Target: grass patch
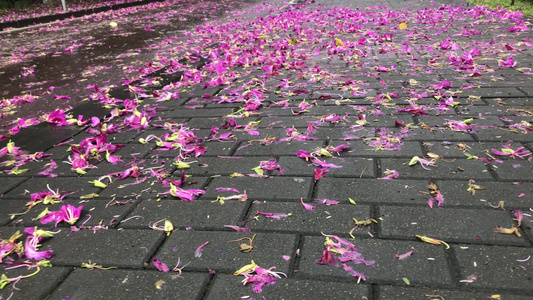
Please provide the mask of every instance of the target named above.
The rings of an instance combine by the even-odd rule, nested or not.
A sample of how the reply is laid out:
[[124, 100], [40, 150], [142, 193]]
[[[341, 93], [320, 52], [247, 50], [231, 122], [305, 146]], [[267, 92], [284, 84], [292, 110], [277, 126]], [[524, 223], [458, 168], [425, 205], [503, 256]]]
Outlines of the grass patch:
[[526, 17], [533, 17], [533, 0], [514, 0], [514, 5], [511, 5], [512, 0], [465, 0], [468, 2], [476, 5], [483, 6], [487, 6], [491, 9], [496, 9], [494, 8], [500, 7], [512, 11], [518, 10], [522, 12]]

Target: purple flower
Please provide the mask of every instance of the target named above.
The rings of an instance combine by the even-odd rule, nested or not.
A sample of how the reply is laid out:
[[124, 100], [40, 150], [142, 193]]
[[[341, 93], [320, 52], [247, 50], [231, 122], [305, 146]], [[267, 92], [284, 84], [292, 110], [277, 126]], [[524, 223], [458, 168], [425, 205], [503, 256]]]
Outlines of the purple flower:
[[159, 259], [160, 258], [155, 257], [152, 259], [152, 263], [159, 271], [164, 272], [169, 272], [169, 267], [165, 264]]
[[48, 259], [52, 256], [53, 250], [41, 251], [37, 251], [37, 248], [40, 241], [40, 238], [37, 236], [28, 236], [26, 239], [24, 251], [25, 256], [30, 259], [41, 260]]

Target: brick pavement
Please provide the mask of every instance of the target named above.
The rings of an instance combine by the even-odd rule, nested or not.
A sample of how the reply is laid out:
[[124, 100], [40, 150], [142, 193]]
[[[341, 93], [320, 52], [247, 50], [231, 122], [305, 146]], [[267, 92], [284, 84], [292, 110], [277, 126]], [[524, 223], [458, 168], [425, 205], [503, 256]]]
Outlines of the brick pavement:
[[[323, 19], [288, 26], [321, 30], [325, 37], [335, 28], [347, 28], [333, 36], [346, 42], [354, 42], [362, 36], [376, 40], [388, 31], [385, 16], [389, 8], [398, 11], [393, 27], [405, 19], [409, 29], [394, 31], [394, 40], [412, 39], [408, 44], [383, 42], [358, 47], [365, 51], [350, 58], [333, 55], [328, 59], [325, 46], [320, 55], [299, 59], [336, 76], [352, 75], [354, 89], [343, 89], [349, 78], [332, 76], [313, 83], [282, 68], [277, 75], [266, 76], [260, 66], [234, 68], [239, 74], [230, 84], [204, 90], [201, 83], [188, 88], [177, 101], [156, 102], [146, 97], [141, 105], [160, 107], [149, 128], [111, 133], [108, 140], [126, 146], [116, 152], [125, 161], [118, 165], [92, 160], [97, 167], [80, 176], [64, 163], [70, 143], [78, 143], [93, 135], [76, 128], [61, 129], [59, 135], [42, 136], [40, 130], [13, 137], [14, 143], [33, 151], [45, 150], [53, 156], [23, 166], [29, 170], [17, 176], [2, 174], [0, 228], [2, 240], [30, 225], [59, 232], [42, 243], [42, 250], [54, 249], [51, 264], [36, 275], [0, 290], [2, 298], [21, 299], [165, 299], [260, 299], [533, 299], [531, 200], [533, 191], [531, 155], [525, 159], [494, 156], [490, 149], [501, 149], [505, 141], [513, 141], [511, 149], [533, 150], [530, 127], [533, 94], [531, 30], [515, 33], [505, 30], [521, 21], [483, 22], [494, 16], [459, 15], [447, 22], [450, 8], [443, 2], [371, 1], [317, 1], [299, 9], [273, 12], [273, 21], [288, 22], [301, 11], [328, 13]], [[208, 150], [200, 156], [183, 159], [189, 166], [182, 188], [206, 191], [193, 201], [184, 201], [165, 193], [170, 189], [161, 184], [163, 179], [178, 181], [183, 171], [172, 162], [184, 149], [162, 150], [153, 135], [161, 139], [175, 128], [188, 128]], [[30, 194], [48, 190], [73, 191], [62, 202], [46, 206], [53, 212], [65, 204], [84, 205], [75, 231], [61, 223], [55, 228], [34, 219], [45, 207], [41, 203], [26, 214], [11, 219], [9, 214], [22, 212]], [[264, 78], [261, 107], [247, 118], [234, 117], [240, 126], [259, 121], [254, 134], [244, 130], [220, 129], [219, 135], [231, 131], [232, 137], [218, 140], [211, 132], [213, 126], [221, 127], [243, 103], [216, 104], [211, 101], [236, 96], [230, 90], [255, 86], [249, 83]], [[353, 269], [366, 275], [362, 282], [341, 267], [315, 264], [325, 249], [325, 235], [337, 235], [356, 246], [372, 265], [358, 264]], [[287, 275], [258, 294], [240, 283], [243, 278], [232, 273], [251, 261]], [[481, 76], [470, 76], [472, 69], [458, 69], [447, 64], [446, 51], [434, 50], [447, 37], [460, 48], [470, 49], [474, 44], [486, 51], [475, 62]], [[312, 151], [349, 144], [348, 148], [317, 158], [333, 165], [322, 179], [315, 179], [316, 165], [294, 155], [300, 150]], [[141, 176], [111, 182], [103, 189], [88, 183], [108, 174], [122, 171], [134, 163], [141, 168]], [[345, 23], [333, 17], [339, 12], [322, 4], [348, 8], [342, 11], [347, 20], [365, 12], [382, 12], [369, 23]], [[283, 170], [265, 170], [262, 178], [251, 170], [274, 157]], [[432, 23], [424, 21], [424, 11], [446, 23], [446, 34], [437, 35]], [[496, 227], [511, 228], [518, 224], [513, 214], [519, 209], [524, 215], [516, 235], [493, 232]], [[409, 113], [409, 95], [426, 91], [415, 103], [428, 109], [427, 113]], [[53, 159], [60, 164], [54, 179], [37, 174]], [[444, 198], [443, 207], [429, 206], [432, 182]], [[218, 187], [246, 191], [247, 199], [216, 201], [237, 192], [220, 192]], [[175, 228], [170, 234], [149, 228], [157, 221], [167, 219]], [[267, 9], [243, 17], [259, 24], [267, 24]], [[521, 69], [498, 67], [510, 52]], [[178, 271], [159, 272], [152, 262], [154, 257]], [[422, 242], [416, 235], [432, 237], [446, 242], [450, 247]], [[7, 270], [4, 263], [0, 268], [11, 278], [28, 273], [23, 269]], [[253, 251], [241, 252], [238, 245], [253, 237]], [[434, 109], [447, 98], [457, 103], [440, 112]], [[435, 155], [429, 164], [410, 165], [413, 155], [430, 160]], [[450, 119], [471, 127], [464, 130], [450, 130]], [[94, 263], [110, 270], [82, 268], [82, 263]], [[293, 87], [276, 86], [293, 74]], [[391, 169], [399, 172], [398, 179], [383, 180]], [[377, 73], [373, 67], [394, 65], [395, 69]], [[313, 106], [296, 115], [303, 100]], [[434, 87], [445, 79], [451, 82], [452, 88]], [[63, 146], [49, 147], [72, 136], [74, 140]], [[399, 260], [396, 255], [414, 249], [413, 255]], [[279, 40], [288, 39], [292, 31], [276, 33]], [[367, 224], [354, 229], [356, 221], [372, 220]], [[81, 196], [95, 193], [97, 198], [81, 200]], [[503, 52], [505, 45], [522, 51]], [[412, 17], [417, 9], [421, 13], [417, 23]], [[243, 227], [243, 232], [233, 230], [226, 225]], [[165, 169], [158, 178], [149, 173]], [[184, 126], [161, 126], [171, 121]], [[307, 211], [301, 201], [316, 207]], [[123, 116], [108, 123], [121, 124]], [[481, 30], [469, 36], [464, 30]], [[267, 217], [268, 213], [280, 214], [278, 218]], [[467, 191], [476, 183], [475, 193]]]

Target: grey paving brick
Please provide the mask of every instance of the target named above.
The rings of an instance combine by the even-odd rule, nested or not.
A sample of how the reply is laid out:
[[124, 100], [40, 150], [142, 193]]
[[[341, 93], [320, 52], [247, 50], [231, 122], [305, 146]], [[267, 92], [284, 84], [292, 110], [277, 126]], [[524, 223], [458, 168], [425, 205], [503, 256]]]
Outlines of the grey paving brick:
[[[284, 254], [294, 258], [298, 239], [297, 235], [270, 233], [257, 233], [252, 243], [253, 247], [253, 251], [245, 253], [240, 251], [240, 244], [244, 243], [249, 245], [249, 240], [245, 239], [237, 242], [230, 242], [245, 237], [253, 238], [253, 233], [221, 231], [174, 231], [155, 256], [163, 262], [173, 266], [179, 261], [183, 264], [189, 263], [184, 270], [205, 271], [209, 268], [217, 272], [233, 273], [242, 267], [249, 264], [253, 260], [260, 266], [267, 268], [276, 267], [276, 271], [285, 272], [289, 271], [290, 262], [283, 259]], [[202, 248], [200, 257], [195, 255], [197, 248], [206, 242], [210, 242]]]
[[[109, 226], [117, 223], [140, 201], [129, 200], [119, 204], [108, 200], [81, 200], [67, 199], [60, 203], [47, 205], [40, 204], [33, 208], [28, 213], [19, 216], [13, 220], [13, 224], [29, 227], [33, 226], [44, 227], [54, 228], [55, 222], [43, 224], [39, 220], [35, 220], [38, 215], [46, 209], [50, 211], [59, 211], [62, 205], [72, 205], [76, 207], [83, 206], [79, 220], [73, 225], [78, 226], [98, 226], [96, 225]], [[6, 208], [6, 216], [10, 213], [18, 214], [26, 211], [25, 202], [18, 200], [4, 200], [8, 201]], [[63, 223], [59, 223], [58, 227], [65, 228], [70, 228], [70, 225]]]
[[[250, 174], [256, 174], [252, 169], [259, 166], [262, 161], [268, 161], [271, 157], [242, 157], [236, 156], [214, 157], [208, 157], [200, 156], [200, 157], [191, 159], [190, 166], [192, 167], [186, 171], [189, 174], [199, 176], [228, 175], [233, 173]], [[264, 174], [268, 174], [267, 170]]]
[[0, 194], [3, 197], [4, 194], [28, 179], [28, 177], [8, 177], [6, 178], [2, 178], [2, 184], [0, 187]]
[[505, 142], [509, 141], [520, 142], [527, 142], [531, 141], [531, 134], [528, 134], [521, 130], [511, 131], [505, 128], [490, 128], [488, 129], [478, 129], [474, 134], [479, 141], [486, 142]]
[[425, 141], [474, 141], [473, 137], [469, 133], [463, 132], [454, 131], [446, 129], [437, 129], [433, 128], [433, 130], [424, 129], [420, 128], [414, 128], [409, 130], [408, 140]]
[[445, 201], [444, 208], [382, 206], [379, 208], [381, 222], [379, 222], [381, 236], [387, 238], [415, 238], [415, 235], [427, 236], [449, 242], [488, 243], [495, 244], [518, 245], [524, 245], [528, 243], [523, 237], [519, 238], [514, 235], [501, 234], [494, 232], [494, 228], [500, 226], [506, 228], [511, 228], [514, 222], [509, 212], [495, 209], [467, 209], [449, 208]]
[[518, 181], [531, 179], [533, 174], [533, 166], [530, 161], [519, 159], [513, 160], [507, 160], [501, 164], [492, 164], [491, 166], [495, 171], [497, 175], [500, 180], [511, 180]]
[[[364, 273], [368, 283], [394, 283], [398, 285], [405, 284], [402, 278], [406, 278], [414, 285], [449, 285], [453, 283], [448, 266], [444, 247], [413, 241], [398, 241], [371, 239], [357, 239], [348, 241], [358, 248], [365, 260], [374, 260], [375, 264], [367, 266], [362, 264], [354, 266], [348, 263], [355, 271]], [[350, 274], [343, 270], [342, 266], [337, 267], [325, 265], [319, 265], [314, 262], [320, 259], [325, 248], [325, 237], [305, 236], [303, 245], [301, 249], [302, 254], [297, 271], [298, 276], [337, 278], [352, 278]], [[414, 254], [403, 260], [396, 259], [395, 254], [408, 252], [414, 247]]]
[[[230, 119], [224, 117], [208, 118], [204, 118], [201, 117], [197, 118], [193, 118], [189, 119], [186, 123], [189, 128], [206, 128], [210, 129], [214, 126], [222, 128], [223, 124]], [[234, 118], [234, 120], [237, 124], [242, 126], [257, 120], [258, 118], [251, 117], [249, 118]]]
[[468, 206], [481, 206], [488, 207], [489, 204], [493, 206], [498, 206], [499, 201], [504, 201], [505, 208], [528, 208], [531, 204], [531, 198], [533, 195], [533, 184], [526, 182], [519, 184], [511, 182], [474, 181], [474, 184], [484, 188], [480, 190], [475, 190], [474, 196], [469, 192], [468, 180], [456, 181], [442, 181], [436, 180], [435, 182], [449, 205]]
[[59, 180], [52, 180], [46, 177], [41, 177], [39, 178], [31, 178], [8, 192], [4, 197], [6, 199], [15, 199], [13, 198], [29, 201], [32, 193], [36, 193], [50, 190], [48, 188], [55, 192], [59, 191], [59, 193], [74, 191], [76, 192], [67, 196], [65, 198], [77, 199], [81, 196], [93, 193], [98, 193], [100, 189], [87, 182], [97, 178], [85, 177], [82, 179], [71, 177], [62, 178]]
[[[29, 278], [22, 279], [19, 281], [10, 283], [0, 290], [0, 296], [3, 299], [43, 299], [47, 297], [62, 280], [66, 277], [70, 270], [70, 268], [64, 267], [44, 267], [35, 275]], [[15, 278], [19, 276], [25, 276], [35, 272], [36, 269], [19, 268], [10, 270], [5, 270], [4, 264], [0, 268], [0, 273], [4, 274], [9, 278]]]
[[238, 224], [244, 214], [248, 203], [227, 200], [224, 205], [207, 201], [196, 200], [192, 202], [179, 200], [163, 200], [159, 201], [151, 200], [145, 200], [140, 204], [126, 217], [125, 221], [118, 225], [122, 228], [149, 228], [149, 226], [160, 220], [167, 219], [172, 222], [175, 228], [212, 229], [222, 229], [226, 225]]
[[400, 178], [417, 178], [422, 179], [426, 178], [433, 179], [437, 178], [454, 179], [492, 179], [492, 176], [485, 166], [483, 162], [478, 160], [458, 159], [452, 161], [448, 160], [436, 160], [435, 166], [428, 166], [429, 171], [425, 169], [418, 163], [412, 166], [409, 166], [410, 159], [381, 159], [379, 163], [382, 170], [390, 169], [391, 170], [398, 170]]
[[[70, 297], [73, 299], [131, 299], [135, 298], [140, 299], [194, 299], [200, 296], [209, 276], [208, 274], [196, 273], [187, 273], [177, 277], [175, 272], [166, 273], [154, 271], [114, 269], [108, 270], [95, 270], [75, 269], [67, 278], [58, 289], [56, 289], [48, 299], [63, 299]], [[160, 284], [160, 288], [156, 287]]]
[[240, 144], [235, 153], [235, 155], [259, 155], [272, 156], [285, 155], [290, 156], [297, 152], [301, 149], [310, 152], [314, 150], [318, 147], [323, 147], [324, 143], [321, 141], [304, 141], [300, 142], [296, 141], [286, 142], [275, 143], [264, 145], [257, 142], [252, 142], [248, 143], [244, 142]]
[[[46, 165], [52, 161], [48, 158], [41, 161], [33, 161], [29, 162], [18, 168], [20, 170], [24, 170], [24, 172], [16, 176], [37, 177], [45, 177], [38, 174], [43, 171], [48, 167]], [[59, 177], [75, 177], [80, 176], [70, 167], [72, 166], [58, 159], [54, 159], [58, 167], [51, 172]], [[0, 177], [12, 177], [15, 175], [0, 173]], [[12, 168], [0, 168], [0, 170], [8, 170]], [[93, 163], [98, 163], [97, 161], [93, 161]]]
[[524, 262], [517, 261], [527, 259], [531, 254], [531, 248], [491, 246], [486, 245], [482, 246], [472, 245], [465, 246], [457, 245], [454, 249], [458, 261], [462, 280], [473, 274], [479, 278], [474, 282], [468, 284], [469, 288], [482, 288], [508, 290], [515, 290], [524, 294], [529, 295], [533, 295], [533, 286], [531, 283], [533, 276], [533, 270], [531, 267], [531, 260]]
[[[224, 142], [215, 141], [211, 142], [205, 142], [200, 145], [208, 149], [201, 156], [225, 156], [230, 155], [239, 144], [239, 142]], [[157, 150], [151, 153], [151, 155], [157, 155], [164, 158], [174, 158], [180, 155], [181, 150], [175, 150], [161, 151]]]
[[[170, 190], [170, 187], [165, 188], [162, 183], [155, 178], [147, 177], [146, 181], [141, 178], [127, 178], [123, 180], [117, 180], [110, 184], [100, 192], [99, 198], [106, 199], [110, 198], [120, 201], [136, 199], [155, 199], [166, 198], [175, 199], [169, 194], [162, 195]], [[208, 178], [199, 177], [187, 177], [182, 187], [186, 189], [201, 189], [205, 184]], [[179, 181], [181, 178], [181, 171], [175, 173], [177, 177], [166, 177], [166, 179], [173, 181]], [[103, 181], [107, 183], [104, 179]]]
[[106, 267], [131, 267], [140, 268], [155, 252], [156, 248], [163, 239], [164, 232], [149, 229], [147, 230], [125, 229], [118, 230], [114, 229], [102, 230], [81, 230], [76, 232], [72, 232], [68, 229], [64, 229], [52, 238], [43, 242], [42, 250], [54, 249], [53, 256], [50, 260], [53, 265], [64, 266], [79, 266], [83, 263], [93, 262]]
[[[482, 158], [492, 158], [491, 149], [498, 149], [502, 148], [502, 143], [494, 142], [425, 142], [424, 145], [428, 152], [434, 153], [438, 155], [442, 156], [446, 159], [457, 158], [467, 158], [467, 155], [476, 156]], [[487, 155], [490, 154], [491, 156]]]
[[379, 285], [379, 296], [381, 300], [404, 299], [422, 300], [433, 299], [462, 300], [464, 299], [479, 300], [485, 300], [494, 295], [500, 295], [501, 299], [532, 300], [531, 296], [506, 293], [501, 292], [496, 289], [492, 291], [485, 289], [482, 291], [469, 291], [470, 286], [465, 284], [463, 288], [465, 290], [450, 290], [427, 287], [407, 287], [384, 285]]
[[[319, 160], [333, 164], [341, 168], [329, 168], [330, 172], [324, 176], [346, 176], [358, 178], [364, 177], [366, 178], [371, 177], [375, 177], [375, 169], [373, 160], [368, 158], [340, 157], [334, 157]], [[313, 164], [295, 156], [291, 156], [287, 157], [281, 157], [278, 162], [284, 170], [284, 175], [289, 176], [309, 176], [314, 177], [314, 169], [319, 167]]]
[[[310, 204], [314, 206], [314, 210], [310, 211], [306, 210], [302, 204], [295, 200], [294, 202], [255, 202], [252, 206], [248, 217], [253, 219], [244, 224], [253, 230], [284, 232], [297, 232], [307, 234], [319, 234], [323, 232], [340, 235], [349, 233], [355, 226], [353, 218], [362, 221], [371, 218], [370, 207], [365, 205], [355, 205], [347, 204], [329, 205], [315, 203], [312, 201], [304, 200], [305, 204]], [[257, 219], [251, 218], [258, 212], [290, 214], [289, 216], [279, 220], [260, 216]], [[363, 226], [352, 233], [355, 235], [367, 235], [374, 225], [367, 226]]]
[[346, 178], [332, 178], [324, 177], [318, 181], [315, 197], [335, 200], [344, 203], [349, 203], [348, 198], [352, 199], [358, 203], [396, 203], [423, 204], [427, 202], [427, 194], [420, 193], [420, 191], [427, 192], [427, 186], [429, 182], [426, 180], [400, 180], [402, 179], [390, 180], [356, 179]]
[[209, 184], [206, 190], [206, 193], [199, 198], [204, 199], [216, 199], [218, 195], [215, 191], [215, 189], [220, 187], [235, 188], [242, 192], [243, 191], [247, 191], [248, 198], [251, 200], [259, 200], [263, 199], [274, 200], [291, 200], [309, 196], [313, 183], [313, 178], [306, 177], [275, 176], [271, 178], [239, 177], [218, 177], [213, 179]]
[[238, 276], [223, 274], [217, 274], [213, 284], [206, 298], [210, 300], [236, 298], [234, 297], [240, 295], [240, 299], [246, 299], [252, 297], [264, 297], [268, 299], [360, 299], [364, 297], [370, 297], [369, 285], [361, 284], [355, 284], [352, 282], [339, 282], [286, 278], [282, 277], [273, 285], [268, 285], [264, 286], [262, 292], [258, 294], [252, 292], [250, 285], [245, 286], [241, 283], [243, 276]]
[[469, 123], [475, 131], [479, 128], [484, 128], [487, 126], [493, 126], [500, 127], [506, 124], [496, 116], [484, 116], [483, 118], [479, 118], [476, 116], [469, 117], [457, 116], [456, 117], [450, 116], [438, 116], [440, 117], [432, 116], [420, 116], [416, 118], [421, 122], [433, 127], [436, 126], [444, 128], [449, 127], [445, 124], [449, 121], [459, 121], [461, 122], [470, 119], [474, 119]]
[[400, 150], [375, 150], [375, 148], [369, 146], [368, 144], [371, 140], [356, 140], [350, 142], [351, 146], [349, 150], [341, 153], [341, 156], [350, 156], [373, 157], [411, 157], [415, 155], [422, 156], [423, 154], [420, 142], [416, 142], [406, 141], [400, 146]]
[[493, 88], [485, 87], [480, 88], [464, 90], [461, 96], [467, 97], [470, 96], [479, 96], [483, 98], [504, 98], [502, 97], [508, 98], [519, 97], [524, 96], [524, 93], [514, 87], [506, 87], [508, 88], [501, 87]]
[[173, 119], [178, 118], [186, 118], [209, 117], [223, 117], [228, 115], [233, 112], [233, 108], [204, 108], [192, 109], [180, 108], [182, 109], [177, 109], [170, 111], [164, 115], [164, 118], [169, 118]]

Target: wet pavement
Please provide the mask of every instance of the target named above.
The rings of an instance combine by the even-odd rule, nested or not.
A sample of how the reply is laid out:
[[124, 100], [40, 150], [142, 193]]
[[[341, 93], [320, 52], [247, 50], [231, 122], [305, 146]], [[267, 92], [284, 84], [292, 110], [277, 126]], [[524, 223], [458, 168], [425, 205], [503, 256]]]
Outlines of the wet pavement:
[[[6, 154], [2, 155], [0, 237], [5, 240], [28, 227], [54, 231], [47, 239], [30, 230], [14, 241], [38, 241], [41, 258], [49, 260], [52, 266], [24, 263], [13, 269], [13, 264], [40, 255], [26, 251], [19, 259], [15, 253], [3, 258], [0, 296], [13, 299], [162, 299], [532, 299], [532, 206], [533, 182], [531, 126], [533, 89], [531, 25], [516, 13], [482, 9], [454, 2], [359, 1], [319, 1], [291, 8], [276, 0], [238, 8], [218, 21], [208, 21], [174, 39], [135, 58], [146, 73], [142, 79], [115, 87], [109, 94], [93, 89], [92, 100], [74, 108], [72, 116], [97, 117], [79, 126], [38, 125], [12, 137], [15, 146], [0, 142]], [[83, 85], [92, 85], [114, 79], [96, 71]], [[144, 31], [131, 30], [133, 38], [145, 41]], [[171, 22], [155, 32], [178, 31]], [[106, 56], [88, 46], [86, 56]], [[3, 242], [1, 250], [9, 252], [11, 243]], [[69, 215], [57, 213], [71, 204]], [[106, 31], [110, 45], [116, 36]], [[78, 219], [73, 209], [82, 206]], [[143, 14], [156, 17], [157, 10]], [[27, 250], [37, 246], [23, 243]], [[73, 71], [73, 82], [80, 79]]]

